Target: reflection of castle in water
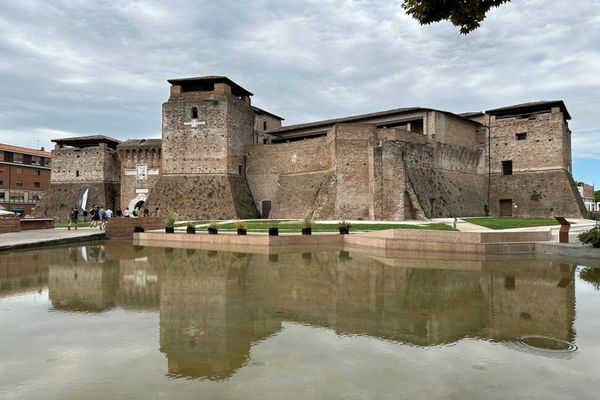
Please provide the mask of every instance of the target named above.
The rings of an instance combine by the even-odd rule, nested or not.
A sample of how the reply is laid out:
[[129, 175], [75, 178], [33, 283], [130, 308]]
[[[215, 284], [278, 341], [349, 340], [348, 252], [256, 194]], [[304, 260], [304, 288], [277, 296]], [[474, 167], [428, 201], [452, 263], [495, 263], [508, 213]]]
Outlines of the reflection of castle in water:
[[108, 242], [106, 246], [106, 262], [100, 263], [96, 257], [84, 259], [78, 250], [66, 258], [50, 264], [49, 290], [53, 305], [56, 309], [101, 311], [114, 306], [138, 309], [160, 309], [160, 350], [167, 356], [169, 375], [221, 379], [228, 377], [248, 361], [252, 344], [280, 330], [282, 321], [296, 321], [332, 329], [341, 334], [361, 334], [421, 346], [451, 343], [465, 337], [504, 340], [513, 340], [524, 335], [542, 335], [568, 341], [573, 341], [574, 295], [574, 266], [539, 260], [490, 260], [424, 259], [420, 256], [397, 259], [379, 259], [355, 253], [350, 257], [332, 252], [282, 253], [275, 257], [267, 255], [156, 248], [134, 250], [124, 244]]

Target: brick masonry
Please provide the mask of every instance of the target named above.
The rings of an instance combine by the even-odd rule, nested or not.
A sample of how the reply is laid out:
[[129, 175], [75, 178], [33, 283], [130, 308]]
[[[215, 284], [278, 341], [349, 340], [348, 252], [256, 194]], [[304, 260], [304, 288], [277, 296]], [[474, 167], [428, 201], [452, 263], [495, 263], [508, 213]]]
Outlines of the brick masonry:
[[[494, 215], [509, 211], [516, 216], [539, 216], [558, 215], [579, 217], [586, 213], [571, 176], [571, 135], [567, 121], [570, 117], [561, 101], [530, 103], [464, 116], [436, 110], [419, 108], [401, 109], [335, 121], [279, 128], [281, 121], [272, 115], [251, 106], [249, 93], [223, 76], [172, 80], [170, 97], [162, 106], [162, 139], [130, 140], [113, 149], [105, 145], [81, 149], [57, 148], [54, 153], [52, 186], [44, 200], [53, 207], [51, 215], [66, 214], [83, 185], [106, 185], [95, 189], [92, 202], [126, 207], [138, 203], [152, 211], [156, 209], [162, 214], [172, 208], [180, 218], [222, 219], [259, 216], [262, 211], [270, 210], [269, 218], [301, 218], [309, 214], [321, 219], [403, 220], [453, 216], [481, 216], [488, 211]], [[510, 160], [513, 171], [508, 175], [502, 166]], [[265, 131], [264, 122], [275, 127], [274, 131]], [[139, 167], [148, 174], [140, 177]]]
[[159, 229], [164, 228], [164, 219], [160, 217], [142, 217], [136, 218], [116, 217], [114, 218], [110, 218], [106, 226], [106, 238], [111, 239], [131, 239], [133, 236], [134, 230], [136, 226], [140, 226], [147, 230]]

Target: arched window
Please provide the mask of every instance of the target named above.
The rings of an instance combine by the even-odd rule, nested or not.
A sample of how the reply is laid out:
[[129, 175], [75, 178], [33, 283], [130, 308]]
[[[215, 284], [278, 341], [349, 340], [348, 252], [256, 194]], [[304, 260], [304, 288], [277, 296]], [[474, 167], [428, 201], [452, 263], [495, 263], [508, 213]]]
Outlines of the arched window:
[[191, 112], [191, 118], [194, 119], [198, 119], [198, 108], [196, 107], [192, 107]]

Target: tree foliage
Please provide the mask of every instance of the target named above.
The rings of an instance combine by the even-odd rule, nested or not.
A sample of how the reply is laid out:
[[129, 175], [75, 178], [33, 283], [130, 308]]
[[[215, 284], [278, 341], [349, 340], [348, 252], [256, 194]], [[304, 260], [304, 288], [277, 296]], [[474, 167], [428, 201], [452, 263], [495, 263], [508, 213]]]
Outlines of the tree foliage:
[[600, 202], [600, 189], [599, 191], [595, 191], [594, 194], [595, 200], [596, 202]]
[[488, 11], [493, 7], [497, 7], [505, 3], [510, 2], [510, 0], [404, 0], [402, 6], [406, 11], [406, 13], [414, 18], [423, 25], [444, 20], [448, 20], [454, 25], [460, 28], [461, 34], [467, 34], [479, 27], [481, 23], [485, 18]]

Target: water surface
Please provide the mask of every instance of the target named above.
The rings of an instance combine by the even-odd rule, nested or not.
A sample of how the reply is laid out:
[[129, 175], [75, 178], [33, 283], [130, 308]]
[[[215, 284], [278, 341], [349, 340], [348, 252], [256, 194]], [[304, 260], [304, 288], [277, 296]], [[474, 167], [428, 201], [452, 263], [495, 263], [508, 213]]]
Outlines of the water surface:
[[600, 381], [600, 271], [559, 259], [524, 256], [520, 258], [403, 254], [392, 257], [355, 252], [294, 250], [248, 253], [132, 246], [130, 242], [118, 242], [0, 254], [0, 399], [14, 399], [466, 399], [596, 399]]

